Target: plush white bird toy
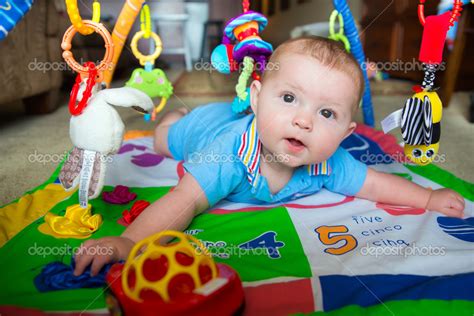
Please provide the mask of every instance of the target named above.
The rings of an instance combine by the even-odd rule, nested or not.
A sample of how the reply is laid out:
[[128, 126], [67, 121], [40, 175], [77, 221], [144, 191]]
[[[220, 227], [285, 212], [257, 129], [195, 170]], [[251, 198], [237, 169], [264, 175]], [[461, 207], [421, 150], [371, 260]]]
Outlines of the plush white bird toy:
[[[124, 131], [124, 124], [119, 115], [113, 106], [130, 107], [144, 113], [151, 113], [154, 108], [154, 104], [148, 95], [136, 89], [126, 87], [99, 91], [98, 83], [92, 89], [91, 95], [86, 106], [80, 114], [71, 116], [70, 125], [70, 137], [74, 146], [60, 172], [59, 179], [63, 187], [68, 191], [74, 189], [79, 185], [79, 200], [82, 207], [87, 207], [88, 199], [96, 198], [103, 188], [107, 162], [110, 156], [117, 153], [122, 143]], [[77, 95], [82, 97], [86, 84], [86, 79], [81, 84]]]

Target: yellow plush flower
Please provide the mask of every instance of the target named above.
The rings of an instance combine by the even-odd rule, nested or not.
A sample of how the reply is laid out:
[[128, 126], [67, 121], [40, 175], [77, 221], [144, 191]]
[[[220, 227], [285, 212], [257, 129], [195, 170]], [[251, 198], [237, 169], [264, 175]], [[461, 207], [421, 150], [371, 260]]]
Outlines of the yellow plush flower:
[[44, 218], [46, 222], [38, 227], [39, 231], [45, 234], [58, 238], [87, 238], [99, 228], [102, 223], [102, 217], [98, 214], [92, 215], [90, 203], [86, 208], [82, 208], [78, 203], [67, 208], [64, 216], [56, 215], [51, 213], [47, 213]]

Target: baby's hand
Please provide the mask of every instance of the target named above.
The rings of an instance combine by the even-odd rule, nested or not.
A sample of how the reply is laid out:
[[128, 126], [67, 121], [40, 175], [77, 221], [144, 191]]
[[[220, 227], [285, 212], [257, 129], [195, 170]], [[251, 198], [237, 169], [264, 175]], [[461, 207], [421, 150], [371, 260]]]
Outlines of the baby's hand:
[[130, 239], [123, 237], [105, 237], [97, 240], [91, 239], [84, 242], [76, 253], [74, 258], [75, 262], [75, 266], [74, 275], [78, 276], [82, 274], [87, 266], [92, 263], [91, 270], [91, 275], [93, 276], [99, 273], [102, 267], [108, 263], [121, 260], [125, 260], [133, 247], [135, 243]]
[[432, 191], [426, 208], [433, 211], [437, 211], [446, 215], [450, 217], [457, 217], [462, 218], [464, 214], [463, 213], [465, 206], [465, 202], [463, 198], [456, 192], [452, 190], [448, 189], [441, 189]]

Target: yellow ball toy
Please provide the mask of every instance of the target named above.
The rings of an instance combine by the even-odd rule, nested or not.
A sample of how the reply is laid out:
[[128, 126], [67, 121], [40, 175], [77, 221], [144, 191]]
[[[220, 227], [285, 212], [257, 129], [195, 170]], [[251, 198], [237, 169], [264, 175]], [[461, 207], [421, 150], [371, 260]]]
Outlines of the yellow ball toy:
[[[147, 238], [137, 243], [132, 250], [124, 266], [122, 274], [122, 288], [127, 296], [139, 302], [149, 299], [157, 299], [166, 302], [184, 293], [189, 293], [198, 288], [217, 276], [217, 268], [211, 256], [201, 242], [192, 236], [176, 231], [164, 231]], [[165, 244], [160, 241], [164, 239], [173, 239], [171, 243]]]

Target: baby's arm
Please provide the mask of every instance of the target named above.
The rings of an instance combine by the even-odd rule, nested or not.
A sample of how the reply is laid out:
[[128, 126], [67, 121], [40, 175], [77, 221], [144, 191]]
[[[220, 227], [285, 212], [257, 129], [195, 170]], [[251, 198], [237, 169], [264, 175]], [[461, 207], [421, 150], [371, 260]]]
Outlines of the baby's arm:
[[409, 206], [417, 208], [421, 208], [439, 212], [452, 217], [462, 217], [465, 204], [464, 199], [457, 193], [449, 189], [430, 190], [409, 181], [401, 177], [376, 171], [368, 168], [367, 176], [361, 191], [355, 196], [373, 201], [391, 204]]
[[[76, 267], [74, 273], [76, 275], [80, 275], [88, 265], [92, 263], [91, 270], [92, 275], [97, 274], [104, 265], [110, 262], [122, 260], [126, 259], [135, 243], [155, 233], [168, 229], [182, 231], [188, 226], [195, 215], [208, 208], [208, 201], [203, 191], [193, 176], [187, 172], [173, 191], [170, 192], [152, 204], [141, 213], [127, 228], [120, 237], [106, 237], [96, 240], [92, 239], [88, 240], [81, 246], [80, 250], [75, 256]], [[92, 248], [96, 248], [95, 251], [87, 251]], [[98, 251], [100, 246], [102, 251]]]

